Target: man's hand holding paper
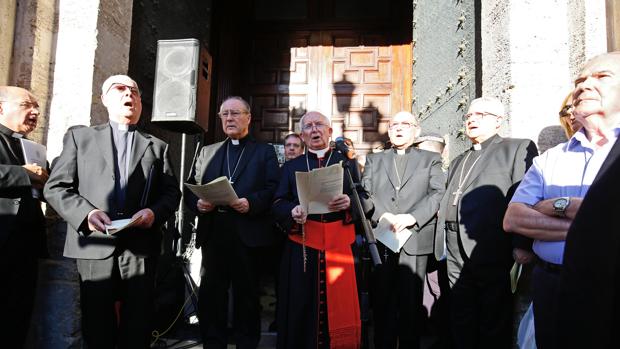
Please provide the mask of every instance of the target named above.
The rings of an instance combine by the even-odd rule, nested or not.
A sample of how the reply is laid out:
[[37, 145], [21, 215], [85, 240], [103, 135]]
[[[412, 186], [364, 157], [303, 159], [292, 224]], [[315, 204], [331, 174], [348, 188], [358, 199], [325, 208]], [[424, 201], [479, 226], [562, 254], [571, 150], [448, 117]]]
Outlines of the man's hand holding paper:
[[[195, 185], [187, 183], [184, 185], [193, 192], [197, 197], [203, 201], [203, 210], [199, 207], [197, 207], [200, 212], [209, 212], [214, 208], [210, 206], [224, 205], [223, 206], [234, 204], [239, 199], [227, 178], [228, 177], [222, 176], [206, 184], [202, 185]], [[208, 202], [211, 205], [207, 205]]]
[[26, 170], [32, 184], [35, 189], [42, 189], [48, 179], [49, 175], [45, 168], [33, 163], [34, 164], [27, 164], [21, 166]]
[[240, 198], [231, 203], [230, 206], [238, 212], [241, 213], [247, 213], [249, 210], [249, 201], [245, 198]]
[[[375, 238], [393, 251], [398, 253], [407, 240], [411, 237], [412, 232], [405, 227], [410, 225], [402, 226], [409, 220], [405, 217], [398, 217], [401, 216], [409, 216], [413, 218], [411, 215], [395, 215], [389, 212], [383, 214], [380, 219], [377, 226], [374, 230]], [[415, 218], [413, 223], [415, 225]]]
[[339, 211], [350, 207], [350, 201], [347, 195], [343, 195], [343, 180], [344, 170], [340, 164], [335, 164], [324, 168], [314, 169], [309, 172], [295, 172], [296, 178], [298, 196], [300, 204], [307, 214], [322, 214]]
[[154, 222], [155, 217], [154, 216], [154, 212], [148, 208], [144, 208], [136, 213], [132, 216], [131, 221], [134, 222], [133, 227], [144, 229], [150, 228]]
[[395, 214], [397, 215], [393, 215], [392, 222], [392, 231], [396, 233], [397, 233], [406, 228], [410, 226], [413, 226], [416, 222], [416, 220], [412, 215], [408, 214]]
[[199, 212], [203, 213], [207, 213], [212, 211], [215, 209], [215, 205], [208, 201], [201, 199], [200, 198], [197, 202], [197, 208]]
[[349, 208], [350, 206], [350, 198], [348, 195], [344, 194], [337, 194], [328, 204], [328, 209], [333, 212], [338, 211], [345, 210]]
[[95, 210], [90, 211], [87, 217], [88, 226], [89, 230], [94, 231], [106, 232], [106, 225], [110, 225], [112, 222], [108, 216], [104, 211], [97, 209], [93, 209]]

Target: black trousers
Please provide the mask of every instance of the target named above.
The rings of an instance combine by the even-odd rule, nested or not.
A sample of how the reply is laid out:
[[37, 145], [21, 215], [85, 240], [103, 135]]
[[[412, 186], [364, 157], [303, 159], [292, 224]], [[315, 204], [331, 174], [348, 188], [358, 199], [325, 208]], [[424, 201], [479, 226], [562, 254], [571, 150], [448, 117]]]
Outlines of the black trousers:
[[374, 337], [375, 347], [379, 349], [396, 348], [419, 348], [420, 344], [421, 327], [425, 324], [425, 309], [423, 305], [423, 288], [428, 257], [427, 255], [411, 256], [402, 251], [400, 253], [386, 252], [384, 246], [379, 246], [382, 247], [380, 254], [388, 257], [372, 272], [371, 291], [371, 298], [374, 323]]
[[224, 213], [218, 213], [213, 226], [218, 227], [217, 231], [211, 232], [211, 236], [202, 247], [202, 264], [198, 311], [201, 334], [205, 348], [226, 348], [228, 340], [227, 336], [228, 314], [228, 289], [232, 284], [233, 302], [233, 328], [237, 348], [256, 348], [260, 339], [259, 271], [257, 269], [258, 261], [261, 250], [245, 246], [241, 240], [235, 228], [234, 214]]
[[504, 261], [480, 263], [472, 262], [465, 254], [456, 232], [448, 231], [446, 236], [448, 249], [447, 254], [447, 269], [451, 287], [450, 294], [450, 323], [452, 338], [455, 348], [470, 349], [494, 349], [511, 348], [511, 332], [513, 301], [509, 279], [510, 264]]
[[[78, 271], [80, 276], [80, 300], [82, 315], [82, 329], [84, 341], [88, 349], [101, 348], [125, 348], [130, 349], [150, 347], [154, 301], [154, 291], [157, 257], [138, 257], [127, 251], [103, 260], [77, 260]], [[120, 301], [120, 312], [117, 318], [116, 307], [116, 301]]]
[[[31, 250], [31, 246], [22, 243], [20, 244], [7, 243], [0, 253], [0, 313], [4, 321], [0, 328], [0, 346], [8, 348], [22, 348], [25, 343], [29, 328], [36, 290], [38, 271], [38, 255]], [[22, 233], [27, 236], [27, 231]]]
[[[537, 348], [542, 349], [551, 349], [556, 348], [555, 342], [557, 317], [557, 311], [559, 292], [560, 275], [559, 271], [548, 271], [538, 265], [534, 269], [532, 277], [533, 304], [533, 308], [535, 320], [535, 331]], [[584, 322], [588, 319], [580, 319]]]

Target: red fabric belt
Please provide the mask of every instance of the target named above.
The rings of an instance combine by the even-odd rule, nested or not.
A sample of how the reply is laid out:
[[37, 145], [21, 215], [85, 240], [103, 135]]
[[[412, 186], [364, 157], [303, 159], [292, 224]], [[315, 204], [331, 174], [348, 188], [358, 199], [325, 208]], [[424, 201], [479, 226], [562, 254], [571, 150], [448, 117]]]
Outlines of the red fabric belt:
[[[325, 251], [328, 321], [330, 340], [330, 348], [339, 348], [346, 349], [361, 348], [361, 321], [355, 273], [354, 261], [350, 246], [355, 240], [354, 224], [345, 225], [340, 221], [326, 223], [307, 220], [305, 226], [305, 245], [318, 250]], [[303, 243], [302, 236], [289, 234], [289, 239], [299, 244]]]

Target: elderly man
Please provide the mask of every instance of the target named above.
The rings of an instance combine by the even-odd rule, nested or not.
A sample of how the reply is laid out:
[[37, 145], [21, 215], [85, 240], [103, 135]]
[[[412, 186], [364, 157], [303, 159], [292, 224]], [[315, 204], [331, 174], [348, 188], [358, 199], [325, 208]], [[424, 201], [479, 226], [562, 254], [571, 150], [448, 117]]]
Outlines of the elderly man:
[[296, 158], [304, 153], [304, 145], [301, 138], [299, 134], [295, 133], [290, 133], [284, 138], [285, 160], [289, 161]]
[[[171, 217], [178, 205], [180, 194], [168, 157], [168, 145], [163, 141], [145, 132], [135, 129], [142, 112], [141, 98], [137, 83], [126, 75], [114, 75], [105, 80], [102, 86], [101, 100], [108, 112], [109, 122], [96, 126], [70, 129], [64, 137], [64, 146], [45, 188], [45, 195], [51, 205], [68, 224], [64, 256], [76, 259], [80, 282], [80, 302], [82, 313], [82, 329], [83, 339], [89, 348], [149, 348], [154, 292], [155, 271], [160, 248], [162, 224]], [[132, 226], [113, 234], [107, 228], [113, 221], [129, 218], [134, 222]], [[120, 299], [120, 315], [117, 320], [115, 304]]]
[[37, 276], [37, 260], [42, 251], [38, 250], [45, 238], [45, 223], [39, 200], [33, 196], [32, 189], [42, 189], [48, 177], [45, 164], [26, 164], [20, 140], [32, 132], [36, 127], [39, 114], [39, 106], [35, 97], [28, 90], [11, 86], [0, 86], [0, 227], [0, 278], [2, 282], [0, 289], [0, 311], [5, 322], [0, 331], [0, 338], [5, 346], [14, 348], [23, 347], [28, 330], [35, 292]]
[[224, 175], [229, 180], [239, 199], [229, 205], [218, 206], [189, 194], [185, 202], [199, 214], [198, 231], [198, 243], [202, 248], [202, 275], [199, 299], [199, 315], [202, 339], [208, 348], [227, 348], [228, 288], [232, 284], [234, 312], [233, 324], [237, 348], [256, 348], [260, 338], [259, 272], [257, 267], [261, 254], [261, 249], [274, 243], [273, 222], [268, 213], [271, 206], [273, 195], [278, 183], [279, 168], [274, 148], [266, 143], [257, 142], [249, 133], [251, 117], [249, 104], [240, 97], [229, 97], [222, 103], [219, 113], [224, 133], [229, 137], [225, 140], [202, 148], [192, 173], [190, 182], [204, 184]]
[[620, 131], [620, 52], [598, 56], [588, 61], [576, 80], [573, 95], [573, 115], [583, 127], [572, 136], [569, 141], [550, 149], [535, 159], [533, 164], [515, 193], [506, 213], [504, 224], [506, 231], [510, 231], [535, 239], [533, 249], [540, 260], [532, 275], [533, 290], [533, 299], [537, 347], [542, 349], [559, 347], [554, 343], [555, 336], [560, 275], [563, 263], [564, 243], [568, 229], [581, 205], [581, 198], [584, 197], [615, 142]]
[[[343, 194], [336, 195], [329, 203], [330, 214], [308, 214], [299, 204], [295, 174], [333, 165], [345, 160], [343, 155], [330, 149], [329, 145], [332, 129], [328, 118], [319, 112], [308, 112], [300, 119], [301, 136], [308, 148], [306, 154], [284, 164], [280, 183], [276, 192], [272, 209], [278, 223], [289, 234], [282, 260], [278, 312], [278, 348], [358, 348], [360, 344], [361, 326], [353, 257], [351, 247], [355, 239], [355, 230], [350, 213], [349, 183], [345, 178]], [[365, 197], [364, 189], [359, 189], [360, 197]]]
[[394, 252], [380, 243], [379, 248], [384, 260], [382, 264], [373, 272], [372, 295], [375, 335], [375, 347], [380, 348], [418, 348], [420, 338], [423, 283], [425, 279], [428, 256], [433, 253], [433, 247], [435, 224], [434, 218], [439, 207], [439, 203], [444, 193], [445, 177], [441, 168], [442, 163], [439, 154], [411, 147], [420, 132], [420, 128], [414, 116], [408, 112], [398, 112], [389, 122], [388, 134], [392, 148], [379, 153], [369, 154], [366, 160], [362, 181], [375, 206], [373, 221], [378, 222], [383, 219], [390, 219], [392, 233], [397, 233], [405, 229], [411, 230], [413, 234], [399, 251]]
[[444, 252], [444, 235], [447, 248], [447, 267], [451, 291], [451, 325], [454, 344], [459, 348], [511, 348], [511, 325], [512, 301], [509, 274], [513, 252], [521, 262], [526, 262], [528, 253], [523, 250], [529, 248], [528, 244], [512, 245], [510, 238], [502, 229], [502, 221], [509, 198], [537, 154], [536, 146], [531, 140], [503, 138], [497, 134], [505, 116], [503, 104], [495, 98], [482, 97], [472, 101], [468, 111], [464, 116], [466, 134], [473, 144], [472, 148], [457, 157], [449, 167], [447, 189], [440, 205], [435, 246], [436, 257], [440, 259]]

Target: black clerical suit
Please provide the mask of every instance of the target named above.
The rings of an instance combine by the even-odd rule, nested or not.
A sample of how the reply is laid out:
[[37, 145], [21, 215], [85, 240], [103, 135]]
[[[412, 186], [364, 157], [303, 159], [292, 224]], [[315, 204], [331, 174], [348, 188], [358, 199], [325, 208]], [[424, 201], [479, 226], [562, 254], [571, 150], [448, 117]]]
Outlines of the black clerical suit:
[[[64, 138], [64, 146], [45, 187], [45, 195], [51, 205], [68, 224], [63, 256], [76, 259], [80, 280], [83, 337], [90, 348], [149, 348], [155, 270], [162, 234], [161, 226], [176, 210], [180, 197], [177, 181], [170, 166], [167, 144], [154, 136], [130, 127], [128, 131], [119, 130], [119, 124], [111, 122], [103, 125], [71, 129]], [[96, 208], [104, 211], [111, 220], [129, 218], [143, 208], [150, 208], [154, 214], [154, 223], [150, 229], [129, 229], [113, 235], [88, 230], [87, 214]], [[120, 321], [117, 325], [114, 305], [117, 300], [121, 300]], [[121, 142], [123, 135], [127, 135], [127, 142]]]
[[[238, 197], [247, 199], [249, 203], [249, 212], [243, 214], [236, 211], [229, 206], [218, 206], [213, 211], [199, 215], [197, 242], [202, 249], [202, 263], [201, 282], [199, 294], [199, 315], [202, 339], [208, 348], [226, 348], [227, 340], [228, 288], [232, 284], [234, 313], [233, 320], [237, 348], [256, 348], [260, 338], [260, 316], [258, 274], [257, 265], [259, 261], [260, 248], [274, 243], [273, 221], [268, 213], [278, 181], [279, 168], [274, 148], [270, 145], [257, 142], [250, 136], [246, 136], [236, 145], [230, 140], [209, 145], [202, 148], [190, 177], [190, 182], [201, 184], [205, 184], [221, 176], [229, 178]], [[188, 192], [185, 203], [196, 212], [197, 197]]]
[[0, 124], [0, 277], [1, 281], [0, 290], [0, 313], [4, 321], [0, 331], [0, 343], [8, 348], [18, 348], [23, 346], [29, 326], [34, 299], [37, 276], [37, 262], [40, 252], [41, 243], [45, 236], [45, 223], [39, 200], [34, 198], [32, 192], [32, 185], [26, 170], [22, 167], [24, 159], [19, 137], [6, 127]]
[[396, 150], [390, 149], [367, 156], [362, 181], [365, 188], [370, 194], [375, 207], [373, 221], [377, 223], [384, 213], [401, 214], [411, 214], [418, 222], [409, 228], [414, 233], [407, 241], [400, 252], [396, 254], [379, 242], [380, 253], [384, 262], [373, 271], [372, 296], [376, 348], [419, 348], [419, 336], [422, 323], [423, 284], [426, 273], [427, 257], [433, 253], [435, 218], [445, 187], [445, 176], [441, 168], [442, 164], [439, 154], [414, 148], [408, 148], [404, 154], [397, 154]]
[[620, 325], [620, 236], [617, 224], [617, 216], [620, 211], [620, 139], [615, 143], [583, 200], [567, 234], [559, 286], [556, 348], [618, 348], [618, 329]]
[[[497, 135], [482, 142], [480, 150], [471, 149], [454, 159], [449, 169], [447, 189], [441, 201], [435, 243], [435, 254], [438, 259], [447, 251], [448, 275], [450, 279], [451, 321], [453, 340], [458, 348], [509, 348], [511, 341], [511, 327], [512, 300], [510, 286], [509, 271], [512, 264], [512, 247], [528, 249], [532, 242], [517, 236], [511, 237], [502, 228], [503, 218], [511, 196], [538, 152], [532, 140], [503, 138]], [[447, 248], [444, 252], [444, 238]]]

